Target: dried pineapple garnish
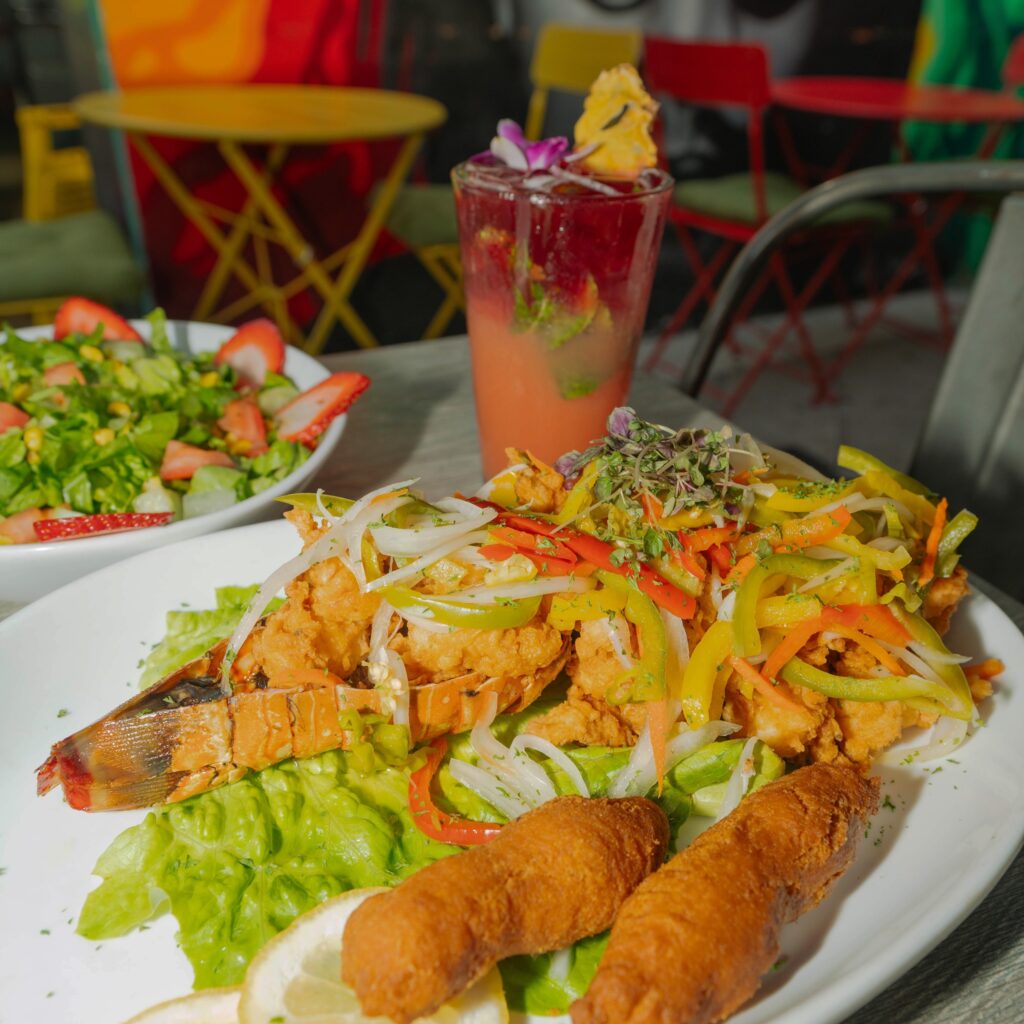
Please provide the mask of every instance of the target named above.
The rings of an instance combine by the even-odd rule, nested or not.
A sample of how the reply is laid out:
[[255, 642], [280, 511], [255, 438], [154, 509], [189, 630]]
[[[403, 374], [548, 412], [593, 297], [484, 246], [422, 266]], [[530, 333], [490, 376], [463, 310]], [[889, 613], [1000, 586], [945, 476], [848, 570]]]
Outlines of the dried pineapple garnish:
[[637, 70], [627, 63], [600, 73], [592, 85], [584, 104], [584, 111], [574, 127], [576, 151], [593, 146], [593, 150], [580, 161], [589, 172], [616, 178], [634, 178], [643, 170], [657, 165], [657, 150], [651, 135], [651, 127], [658, 105], [645, 90]]

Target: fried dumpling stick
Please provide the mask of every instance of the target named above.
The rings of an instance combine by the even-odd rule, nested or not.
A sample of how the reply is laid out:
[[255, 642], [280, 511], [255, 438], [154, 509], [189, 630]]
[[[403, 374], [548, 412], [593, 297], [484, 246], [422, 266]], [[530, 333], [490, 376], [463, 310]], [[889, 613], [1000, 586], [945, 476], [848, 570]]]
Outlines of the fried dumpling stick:
[[815, 763], [758, 790], [642, 884], [624, 904], [613, 927], [607, 949], [586, 995], [571, 1007], [572, 1024], [711, 1024], [729, 1016], [756, 992], [762, 976], [778, 958], [780, 928], [817, 904], [851, 863], [867, 818], [877, 809], [879, 783], [849, 768]]
[[609, 928], [620, 906], [639, 883], [665, 860], [669, 827], [663, 811], [647, 799], [588, 799], [566, 795], [545, 804], [505, 827], [493, 842], [432, 863], [389, 892], [368, 899], [350, 917], [343, 935], [343, 980], [354, 990], [366, 1016], [386, 1016], [401, 1024], [429, 1014], [507, 956], [552, 951]]

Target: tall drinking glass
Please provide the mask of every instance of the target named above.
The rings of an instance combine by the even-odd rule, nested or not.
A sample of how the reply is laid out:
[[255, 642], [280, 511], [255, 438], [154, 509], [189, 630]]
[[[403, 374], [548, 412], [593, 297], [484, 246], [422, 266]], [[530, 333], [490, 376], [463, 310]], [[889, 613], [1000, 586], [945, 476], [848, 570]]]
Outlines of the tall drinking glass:
[[452, 170], [461, 245], [476, 408], [485, 476], [494, 476], [505, 464], [505, 447], [525, 448], [547, 462], [604, 434], [606, 415], [625, 399], [644, 322], [672, 184], [670, 176], [652, 168], [630, 182], [597, 180], [587, 185], [548, 176], [546, 182], [504, 166], [468, 161]]

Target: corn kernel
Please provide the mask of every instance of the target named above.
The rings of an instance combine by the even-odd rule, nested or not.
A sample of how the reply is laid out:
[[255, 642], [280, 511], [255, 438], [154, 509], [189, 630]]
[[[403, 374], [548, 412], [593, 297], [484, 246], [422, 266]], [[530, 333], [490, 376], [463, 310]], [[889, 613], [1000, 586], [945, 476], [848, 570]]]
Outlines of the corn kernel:
[[89, 344], [85, 344], [80, 347], [79, 351], [81, 356], [89, 362], [98, 363], [103, 362], [105, 357], [101, 349], [95, 346]]
[[42, 447], [44, 438], [43, 432], [40, 427], [33, 426], [25, 429], [23, 438], [26, 448], [31, 452], [36, 452]]
[[31, 386], [26, 382], [21, 382], [12, 389], [11, 395], [14, 402], [20, 402], [27, 398], [31, 392]]
[[209, 371], [199, 376], [199, 384], [203, 387], [209, 388], [217, 385], [220, 381], [220, 376], [218, 372], [214, 371]]
[[26, 457], [28, 464], [34, 466], [39, 464], [40, 460], [40, 455], [38, 451], [30, 450]]
[[105, 446], [114, 440], [115, 434], [113, 430], [109, 428], [100, 428], [95, 431], [92, 436], [95, 444], [99, 446]]
[[120, 401], [114, 401], [108, 404], [107, 411], [111, 416], [128, 417], [131, 415], [131, 408], [127, 403]]
[[228, 433], [225, 438], [226, 443], [229, 453], [233, 455], [244, 455], [249, 451], [252, 446], [251, 442], [245, 439], [239, 438], [233, 434]]

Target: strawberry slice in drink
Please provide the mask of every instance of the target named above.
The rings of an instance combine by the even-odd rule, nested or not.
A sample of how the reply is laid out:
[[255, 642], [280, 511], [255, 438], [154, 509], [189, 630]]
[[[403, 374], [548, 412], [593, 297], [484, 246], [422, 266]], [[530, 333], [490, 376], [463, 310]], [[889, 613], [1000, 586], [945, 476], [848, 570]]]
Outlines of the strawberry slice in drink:
[[225, 452], [205, 449], [175, 440], [170, 440], [165, 449], [159, 475], [164, 481], [190, 479], [199, 468], [210, 465], [234, 468], [236, 464]]
[[336, 417], [349, 408], [358, 396], [370, 386], [370, 379], [363, 374], [352, 372], [337, 372], [301, 394], [280, 409], [276, 417], [278, 436], [287, 440], [296, 441], [312, 448], [316, 439]]
[[116, 533], [168, 524], [174, 517], [173, 512], [153, 513], [136, 513], [110, 513], [45, 519], [34, 522], [33, 526], [37, 541], [59, 541], [75, 539], [80, 537]]
[[8, 402], [0, 401], [0, 435], [12, 428], [20, 428], [24, 426], [31, 417], [18, 407]]
[[56, 315], [54, 326], [54, 339], [60, 339], [75, 333], [89, 335], [101, 324], [103, 325], [102, 339], [142, 342], [142, 337], [124, 318], [104, 305], [82, 297], [71, 297], [62, 304]]
[[229, 402], [225, 407], [222, 415], [218, 421], [218, 425], [228, 436], [228, 441], [242, 442], [248, 445], [238, 453], [252, 458], [267, 451], [266, 434], [266, 424], [257, 403], [250, 398], [241, 398]]
[[214, 361], [218, 365], [225, 363], [233, 368], [242, 384], [257, 388], [263, 385], [268, 372], [280, 373], [284, 366], [286, 354], [286, 346], [276, 326], [269, 319], [261, 318], [243, 325], [217, 352]]

